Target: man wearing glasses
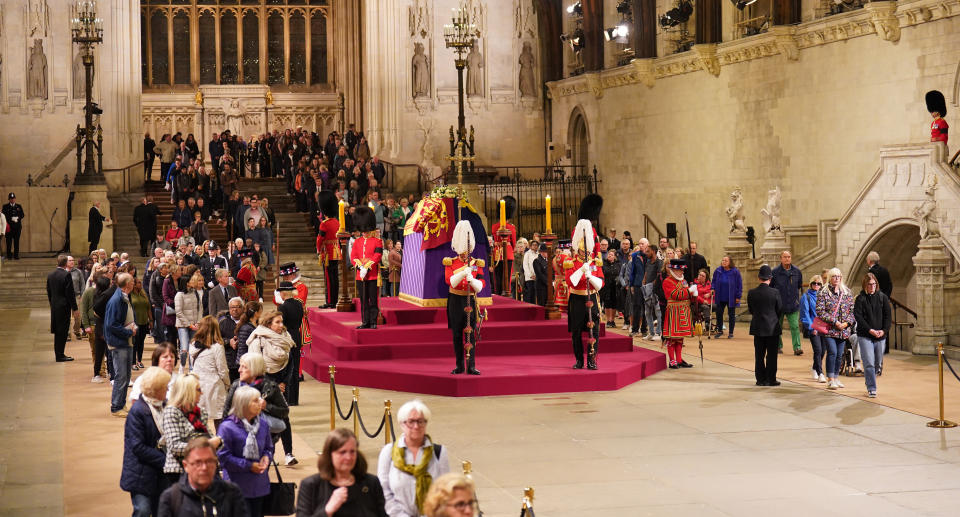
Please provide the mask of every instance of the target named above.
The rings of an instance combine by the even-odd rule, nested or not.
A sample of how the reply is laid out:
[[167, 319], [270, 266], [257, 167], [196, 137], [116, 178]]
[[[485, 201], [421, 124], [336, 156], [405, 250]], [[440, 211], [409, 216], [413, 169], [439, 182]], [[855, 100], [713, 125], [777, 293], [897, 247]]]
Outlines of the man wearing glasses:
[[221, 479], [215, 479], [215, 475], [219, 467], [214, 446], [207, 437], [199, 437], [191, 440], [187, 446], [183, 462], [185, 473], [177, 484], [170, 487], [164, 491], [160, 498], [158, 515], [162, 517], [241, 516], [248, 516], [247, 507], [240, 490], [236, 485]]

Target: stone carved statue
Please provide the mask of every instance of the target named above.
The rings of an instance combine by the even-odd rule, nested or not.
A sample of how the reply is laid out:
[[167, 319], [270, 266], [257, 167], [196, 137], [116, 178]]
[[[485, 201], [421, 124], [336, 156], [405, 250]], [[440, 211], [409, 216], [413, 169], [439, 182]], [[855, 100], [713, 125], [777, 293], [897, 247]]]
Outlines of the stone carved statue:
[[763, 227], [766, 233], [776, 233], [781, 232], [780, 212], [781, 208], [781, 192], [778, 186], [768, 192], [768, 200], [765, 208], [761, 209], [761, 214], [763, 218]]
[[31, 0], [29, 7], [29, 26], [28, 37], [40, 36], [44, 37], [48, 36], [49, 19], [48, 8], [46, 0]]
[[425, 169], [429, 169], [437, 165], [432, 161], [433, 153], [433, 146], [430, 138], [436, 120], [431, 117], [418, 117], [418, 125], [423, 134], [423, 143], [421, 147], [421, 159], [419, 165]]
[[484, 96], [483, 77], [481, 70], [484, 66], [483, 62], [483, 58], [479, 52], [477, 43], [475, 40], [470, 51], [466, 57], [467, 73], [466, 95], [471, 96]]
[[537, 90], [534, 72], [535, 60], [530, 42], [524, 42], [522, 51], [519, 60], [520, 69], [519, 72], [519, 88], [521, 97], [537, 97]]
[[73, 95], [74, 99], [81, 99], [85, 98], [85, 73], [82, 54], [78, 52], [73, 63]]
[[941, 236], [937, 211], [937, 202], [935, 196], [937, 185], [936, 177], [932, 183], [925, 188], [925, 193], [927, 197], [919, 206], [914, 209], [913, 214], [919, 223], [921, 240], [937, 238]]
[[29, 59], [27, 89], [27, 98], [38, 98], [46, 100], [48, 98], [47, 75], [47, 60], [43, 50], [43, 43], [41, 39], [34, 39], [34, 45], [31, 49], [31, 54]]
[[742, 192], [740, 187], [735, 187], [730, 195], [731, 201], [730, 205], [726, 209], [726, 214], [731, 223], [731, 233], [746, 233], [745, 218], [743, 211], [743, 207]]
[[223, 109], [225, 116], [225, 124], [227, 129], [234, 135], [238, 136], [243, 134], [244, 123], [245, 107], [239, 99], [223, 100]]
[[423, 43], [415, 43], [414, 55], [412, 59], [413, 93], [414, 98], [425, 96], [429, 96], [430, 82], [429, 62], [428, 58], [425, 54]]

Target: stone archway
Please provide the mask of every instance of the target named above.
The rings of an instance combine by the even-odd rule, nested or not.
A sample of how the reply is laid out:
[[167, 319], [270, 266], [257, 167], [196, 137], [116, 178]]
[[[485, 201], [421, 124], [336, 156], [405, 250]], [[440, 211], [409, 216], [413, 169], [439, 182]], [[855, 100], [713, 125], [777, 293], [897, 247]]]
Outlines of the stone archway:
[[582, 167], [584, 172], [588, 167], [589, 161], [589, 149], [590, 137], [586, 117], [579, 105], [572, 111], [568, 132], [568, 142], [567, 146], [570, 151], [569, 157], [572, 165]]

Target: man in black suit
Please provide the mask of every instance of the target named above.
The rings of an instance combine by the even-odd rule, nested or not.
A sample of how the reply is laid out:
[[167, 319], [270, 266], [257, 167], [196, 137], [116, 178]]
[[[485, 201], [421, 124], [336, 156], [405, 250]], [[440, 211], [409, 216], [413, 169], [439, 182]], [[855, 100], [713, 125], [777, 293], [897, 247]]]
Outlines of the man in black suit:
[[748, 296], [748, 309], [752, 316], [750, 328], [750, 334], [754, 336], [756, 386], [779, 386], [780, 382], [776, 380], [779, 339], [782, 332], [781, 323], [783, 312], [779, 291], [769, 285], [772, 277], [772, 270], [766, 263], [760, 267], [758, 276], [761, 282], [759, 286], [749, 291]]
[[95, 201], [89, 212], [88, 239], [90, 246], [88, 253], [92, 252], [98, 248], [103, 228], [104, 221], [109, 222], [109, 219], [100, 212], [101, 201]]
[[19, 260], [19, 243], [22, 230], [22, 223], [25, 216], [22, 205], [18, 204], [14, 192], [8, 193], [8, 203], [3, 206], [2, 211], [9, 226], [5, 234], [6, 244], [6, 258], [9, 259]]
[[55, 357], [57, 362], [73, 361], [73, 358], [65, 355], [65, 346], [69, 336], [70, 319], [73, 312], [78, 310], [72, 279], [67, 267], [69, 256], [60, 254], [57, 259], [57, 268], [47, 276], [47, 294], [51, 312], [51, 331], [54, 335], [54, 341]]
[[878, 289], [882, 292], [889, 298], [891, 298], [893, 286], [889, 271], [884, 267], [879, 264], [880, 256], [875, 250], [868, 253], [866, 261], [868, 266], [868, 272], [873, 273], [877, 280], [878, 284]]
[[533, 265], [535, 276], [535, 304], [546, 307], [548, 291], [548, 249], [546, 245], [540, 245], [538, 257], [534, 260]]
[[698, 247], [696, 241], [691, 241], [689, 244], [689, 253], [684, 257], [687, 262], [687, 268], [684, 272], [684, 276], [688, 283], [692, 283], [697, 277], [700, 271], [704, 268], [707, 272], [707, 279], [711, 278], [710, 273], [710, 269], [704, 256], [697, 253]]
[[156, 142], [151, 138], [149, 132], [144, 134], [144, 166], [145, 180], [149, 182], [156, 154], [154, 150], [156, 146]]
[[[238, 340], [236, 336], [236, 332], [239, 321], [244, 312], [244, 301], [240, 298], [235, 296], [229, 299], [228, 313], [218, 318], [221, 335], [225, 345], [225, 354], [231, 383], [235, 381], [239, 378], [238, 366]], [[229, 287], [235, 291], [233, 286]]]
[[158, 218], [160, 212], [157, 206], [153, 204], [150, 196], [143, 196], [142, 203], [135, 208], [133, 214], [133, 221], [137, 229], [140, 245], [140, 253], [143, 258], [147, 256], [149, 246], [157, 234]]

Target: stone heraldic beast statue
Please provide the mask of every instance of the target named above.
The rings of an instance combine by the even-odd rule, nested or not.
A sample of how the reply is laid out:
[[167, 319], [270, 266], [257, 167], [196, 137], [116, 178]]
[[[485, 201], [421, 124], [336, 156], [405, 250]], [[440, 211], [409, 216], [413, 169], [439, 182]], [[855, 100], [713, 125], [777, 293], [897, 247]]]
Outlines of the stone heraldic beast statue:
[[730, 196], [731, 201], [726, 210], [726, 214], [731, 224], [730, 233], [746, 233], [745, 221], [745, 217], [743, 213], [743, 205], [742, 192], [740, 187], [735, 187]]

